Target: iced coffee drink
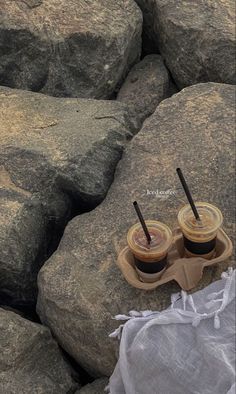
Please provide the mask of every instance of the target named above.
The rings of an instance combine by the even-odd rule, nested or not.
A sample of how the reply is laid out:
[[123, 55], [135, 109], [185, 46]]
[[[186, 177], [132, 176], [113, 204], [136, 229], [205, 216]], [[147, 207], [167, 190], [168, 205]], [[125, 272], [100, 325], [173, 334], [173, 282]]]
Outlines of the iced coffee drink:
[[196, 219], [189, 204], [185, 205], [178, 213], [178, 222], [183, 234], [185, 253], [185, 257], [200, 256], [204, 258], [209, 259], [213, 257], [215, 253], [215, 249], [217, 232], [221, 225], [223, 220], [222, 214], [220, 210], [216, 207], [208, 203], [202, 202], [196, 202], [196, 207], [199, 214], [200, 220]]
[[172, 244], [173, 238], [172, 233], [168, 226], [160, 222], [151, 220], [147, 220], [146, 225], [151, 238], [150, 244], [148, 241], [140, 223], [133, 225], [128, 232], [127, 239], [128, 245], [134, 256], [135, 268], [141, 280], [148, 282], [152, 282], [156, 280], [161, 276], [167, 265], [167, 254]]

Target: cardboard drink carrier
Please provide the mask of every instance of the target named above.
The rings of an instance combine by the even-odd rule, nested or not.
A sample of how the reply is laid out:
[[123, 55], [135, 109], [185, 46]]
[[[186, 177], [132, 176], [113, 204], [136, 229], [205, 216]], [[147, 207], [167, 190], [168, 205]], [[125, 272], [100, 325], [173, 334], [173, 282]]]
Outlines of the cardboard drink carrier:
[[203, 276], [203, 272], [205, 267], [224, 262], [232, 255], [233, 249], [232, 242], [221, 227], [223, 220], [223, 216], [220, 210], [215, 206], [207, 202], [194, 202], [191, 194], [180, 167], [176, 170], [188, 200], [188, 204], [184, 205], [179, 211], [177, 216], [179, 227], [173, 231], [164, 223], [157, 221], [149, 220], [145, 222], [137, 201], [133, 202], [140, 224], [133, 225], [129, 230], [127, 236], [127, 242], [128, 246], [123, 249], [118, 256], [117, 263], [125, 278], [128, 283], [137, 288], [145, 290], [153, 290], [159, 286], [171, 281], [176, 281], [183, 290], [190, 290], [194, 288]]
[[141, 279], [136, 268], [133, 254], [127, 245], [118, 255], [117, 264], [127, 282], [135, 288], [146, 290], [153, 290], [157, 287], [173, 280], [176, 281], [183, 290], [190, 290], [195, 287], [203, 276], [203, 272], [205, 267], [224, 262], [232, 255], [233, 249], [232, 242], [222, 228], [219, 228], [216, 238], [215, 250], [214, 255], [201, 257], [199, 254], [199, 256], [187, 257], [185, 249], [183, 235], [180, 228], [176, 228], [173, 232], [173, 241], [172, 246], [168, 253], [168, 261], [167, 266], [155, 281], [150, 282], [146, 282], [144, 276]]

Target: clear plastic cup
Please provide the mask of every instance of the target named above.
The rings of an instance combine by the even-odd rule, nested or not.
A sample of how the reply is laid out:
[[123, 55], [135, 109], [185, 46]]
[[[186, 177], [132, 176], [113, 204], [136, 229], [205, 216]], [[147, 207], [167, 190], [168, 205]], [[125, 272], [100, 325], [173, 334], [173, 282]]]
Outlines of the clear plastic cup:
[[196, 220], [196, 219], [189, 204], [185, 205], [178, 213], [178, 222], [183, 234], [184, 239], [185, 253], [187, 257], [196, 256], [200, 256], [208, 259], [212, 258], [215, 252], [216, 237], [218, 230], [222, 224], [223, 218], [221, 211], [213, 205], [205, 202], [196, 202], [195, 204], [201, 220]]
[[172, 232], [169, 227], [159, 221], [147, 220], [145, 222], [151, 237], [151, 241], [149, 245], [148, 243], [140, 222], [134, 225], [129, 229], [127, 236], [127, 243], [134, 256], [136, 270], [141, 280], [148, 282], [152, 282], [156, 280], [161, 276], [167, 265], [167, 254], [172, 245], [173, 239]]

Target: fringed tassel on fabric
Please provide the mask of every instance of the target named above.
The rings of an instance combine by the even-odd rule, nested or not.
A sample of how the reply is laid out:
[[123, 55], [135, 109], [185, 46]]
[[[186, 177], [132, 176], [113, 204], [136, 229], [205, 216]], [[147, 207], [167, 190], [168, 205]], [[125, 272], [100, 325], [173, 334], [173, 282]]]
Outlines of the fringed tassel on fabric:
[[[124, 314], [117, 315], [112, 319], [116, 320], [120, 320], [118, 321], [126, 320], [126, 321], [137, 318], [145, 318], [150, 317], [150, 316], [159, 314], [159, 312], [154, 312], [150, 310], [146, 310], [138, 312], [139, 311], [132, 310], [130, 312], [129, 310], [129, 315], [122, 315]], [[121, 335], [124, 324], [122, 324], [115, 330], [110, 334], [109, 335], [110, 338], [118, 338], [119, 340], [121, 339]]]
[[[175, 302], [182, 298], [183, 306], [183, 310], [179, 307], [176, 309], [182, 314], [187, 314], [189, 318], [189, 313], [192, 313], [192, 324], [195, 328], [200, 324], [201, 320], [212, 317], [214, 317], [214, 328], [219, 330], [220, 326], [220, 320], [219, 315], [224, 309], [227, 302], [230, 285], [234, 271], [231, 266], [226, 272], [222, 273], [221, 277], [226, 280], [225, 287], [218, 292], [214, 292], [208, 295], [207, 298], [208, 302], [206, 302], [205, 307], [208, 309], [214, 308], [216, 303], [221, 303], [219, 308], [215, 311], [207, 313], [198, 313], [194, 303], [192, 295], [188, 295], [185, 291], [181, 290], [181, 292], [175, 293], [171, 295], [171, 304], [170, 309], [175, 309]], [[134, 310], [130, 310], [129, 315], [116, 315], [114, 319], [119, 320], [129, 320], [139, 318], [146, 318], [151, 319], [157, 316], [163, 312], [154, 312], [150, 310], [147, 310], [139, 312]], [[122, 329], [125, 324], [121, 324], [115, 331], [108, 336], [114, 338], [118, 337], [120, 340]], [[192, 308], [192, 312], [187, 310], [187, 303]], [[220, 296], [222, 298], [216, 298]]]
[[176, 293], [173, 293], [171, 296], [171, 308], [173, 309], [176, 302], [178, 300], [182, 297], [181, 296], [180, 292]]
[[232, 276], [234, 272], [233, 268], [231, 267], [229, 267], [227, 271], [222, 273], [221, 276], [222, 279], [226, 279]]
[[220, 319], [217, 312], [214, 317], [214, 327], [215, 329], [219, 329], [220, 327]]
[[181, 293], [183, 304], [183, 308], [185, 312], [186, 309], [186, 303], [188, 295], [187, 295], [186, 291], [182, 290], [181, 289]]
[[197, 315], [199, 316], [195, 316], [197, 317], [193, 318], [192, 325], [193, 327], [197, 327], [200, 323], [201, 319], [201, 316]]
[[121, 335], [121, 333], [124, 326], [124, 324], [121, 325], [115, 330], [110, 334], [109, 335], [110, 338], [118, 338], [120, 341]]

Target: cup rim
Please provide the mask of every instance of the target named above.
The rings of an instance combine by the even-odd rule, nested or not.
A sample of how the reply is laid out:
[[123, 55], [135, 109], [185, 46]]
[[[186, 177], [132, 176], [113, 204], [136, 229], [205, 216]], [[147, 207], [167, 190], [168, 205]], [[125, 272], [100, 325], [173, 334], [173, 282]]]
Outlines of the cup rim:
[[[204, 229], [203, 227], [197, 228], [193, 228], [188, 225], [184, 220], [184, 213], [188, 212], [192, 212], [191, 208], [189, 203], [185, 205], [179, 210], [177, 218], [179, 225], [184, 235], [190, 240], [197, 242], [201, 241], [202, 242], [207, 242], [212, 239], [216, 236], [218, 230], [222, 224], [223, 220], [223, 216], [221, 211], [217, 207], [212, 204], [205, 202], [199, 201], [195, 203], [195, 204], [198, 209], [206, 207], [208, 212], [213, 212], [216, 217], [216, 221], [214, 225], [209, 228]], [[199, 236], [200, 234], [204, 241]]]
[[145, 220], [147, 227], [156, 227], [160, 230], [163, 230], [165, 233], [167, 238], [165, 242], [160, 249], [157, 247], [150, 250], [145, 249], [134, 243], [132, 235], [134, 234], [135, 230], [141, 229], [141, 224], [138, 222], [131, 226], [127, 234], [127, 242], [130, 249], [135, 256], [139, 259], [143, 261], [148, 260], [146, 263], [156, 261], [155, 259], [159, 259], [165, 256], [168, 252], [173, 242], [173, 235], [171, 229], [165, 224], [159, 221], [153, 220]]

